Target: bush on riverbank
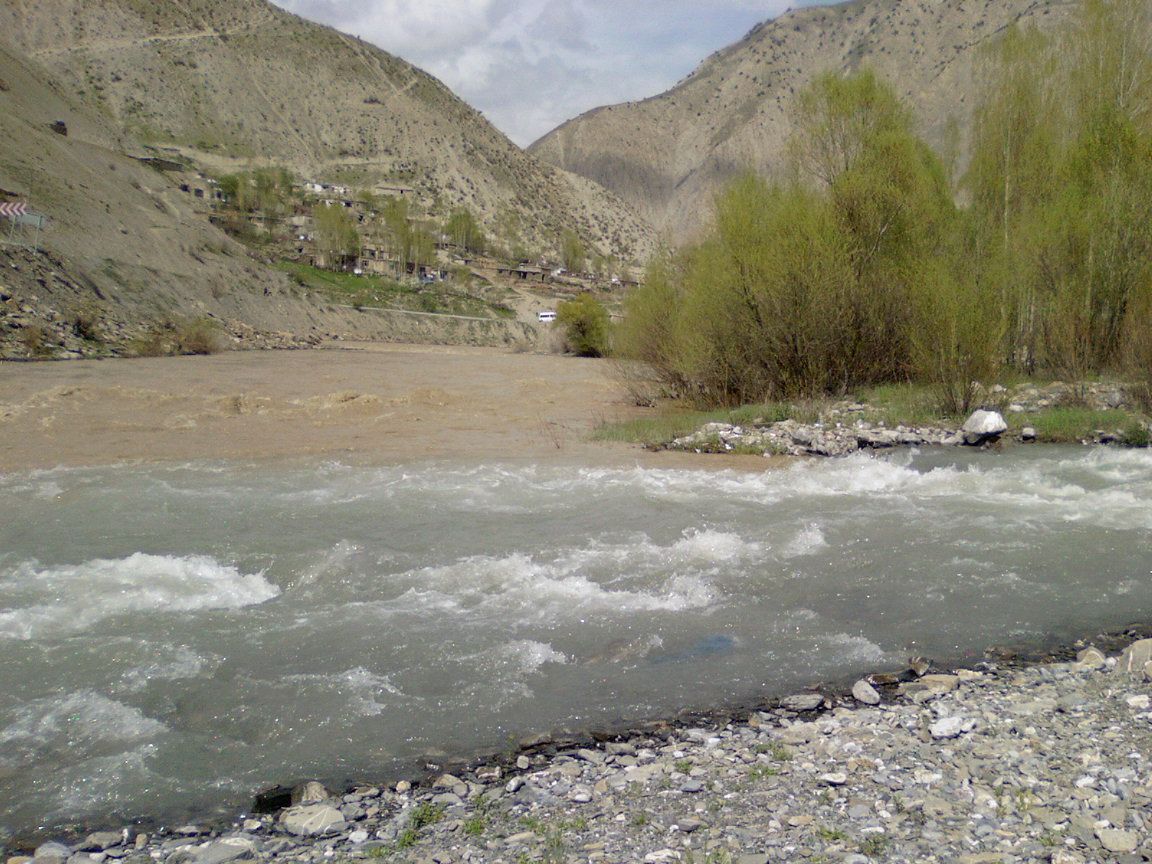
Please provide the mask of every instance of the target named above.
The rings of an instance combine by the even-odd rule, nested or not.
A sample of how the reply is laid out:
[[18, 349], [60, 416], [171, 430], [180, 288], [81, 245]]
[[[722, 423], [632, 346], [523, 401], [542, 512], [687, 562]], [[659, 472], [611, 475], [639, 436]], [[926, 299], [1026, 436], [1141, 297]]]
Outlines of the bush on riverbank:
[[932, 387], [941, 409], [954, 415], [968, 410], [979, 392], [972, 382], [994, 380], [1001, 369], [1081, 380], [1108, 370], [1152, 381], [1152, 111], [1152, 27], [1146, 5], [1136, 0], [1086, 0], [1070, 24], [1053, 34], [1009, 32], [989, 55], [987, 81], [975, 115], [972, 164], [963, 184], [971, 205], [958, 209], [946, 170], [916, 133], [913, 119], [890, 87], [870, 72], [819, 77], [800, 98], [790, 163], [777, 180], [742, 176], [719, 198], [714, 228], [702, 242], [653, 267], [645, 286], [632, 294], [617, 342], [620, 355], [653, 365], [667, 389], [704, 406], [846, 393], [858, 387], [913, 380]]
[[564, 334], [566, 350], [583, 357], [600, 357], [608, 355], [610, 336], [610, 320], [608, 312], [604, 305], [589, 294], [582, 294], [572, 300], [559, 303], [556, 319]]

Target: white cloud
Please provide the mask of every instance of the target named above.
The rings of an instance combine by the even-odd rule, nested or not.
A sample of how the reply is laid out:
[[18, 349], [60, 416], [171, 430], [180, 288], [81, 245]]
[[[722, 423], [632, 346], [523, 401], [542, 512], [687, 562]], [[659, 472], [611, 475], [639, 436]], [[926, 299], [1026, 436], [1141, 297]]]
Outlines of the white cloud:
[[[600, 105], [647, 97], [667, 89], [714, 51], [741, 38], [754, 24], [783, 12], [788, 0], [275, 0], [281, 7], [368, 40], [437, 76], [519, 144], [525, 145], [571, 117]], [[811, 5], [811, 0], [791, 5]]]

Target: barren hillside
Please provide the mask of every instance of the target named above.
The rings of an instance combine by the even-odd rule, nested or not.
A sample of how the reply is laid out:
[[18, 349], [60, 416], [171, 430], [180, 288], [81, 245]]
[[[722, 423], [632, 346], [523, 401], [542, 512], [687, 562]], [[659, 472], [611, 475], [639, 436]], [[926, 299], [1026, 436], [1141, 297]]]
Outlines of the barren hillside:
[[531, 241], [549, 244], [568, 225], [606, 252], [642, 260], [649, 248], [651, 230], [617, 199], [595, 185], [530, 158], [434, 78], [369, 44], [287, 13], [259, 0], [9, 0], [0, 7], [0, 28], [22, 51], [49, 69], [79, 95], [97, 105], [112, 122], [147, 144], [178, 149], [200, 164], [222, 169], [279, 162], [303, 174], [355, 184], [389, 180], [414, 187], [429, 202], [470, 205], [491, 220], [504, 208], [518, 212]]
[[715, 192], [731, 175], [747, 168], [769, 173], [779, 165], [792, 127], [793, 98], [817, 73], [870, 66], [894, 84], [920, 117], [926, 138], [943, 152], [955, 150], [961, 163], [982, 47], [1014, 20], [1047, 24], [1063, 18], [1071, 5], [1067, 0], [858, 0], [840, 5], [796, 10], [754, 28], [742, 41], [708, 58], [690, 77], [666, 93], [644, 101], [599, 108], [570, 121], [531, 146], [529, 151], [543, 160], [589, 178], [616, 193], [661, 230], [678, 240], [689, 236], [706, 221]]
[[[335, 334], [395, 340], [497, 343], [526, 336], [515, 322], [459, 322], [455, 335], [439, 332], [433, 319], [399, 315], [361, 314], [328, 306], [264, 263], [191, 210], [190, 197], [180, 192], [168, 177], [122, 152], [136, 146], [108, 119], [35, 64], [0, 44], [0, 201], [25, 201], [48, 220], [37, 250], [9, 242], [12, 225], [0, 219], [0, 358], [40, 353], [59, 357], [118, 348], [165, 322], [209, 318], [248, 346], [301, 344]], [[57, 121], [63, 121], [67, 136], [51, 130]], [[19, 231], [13, 239], [33, 239]]]

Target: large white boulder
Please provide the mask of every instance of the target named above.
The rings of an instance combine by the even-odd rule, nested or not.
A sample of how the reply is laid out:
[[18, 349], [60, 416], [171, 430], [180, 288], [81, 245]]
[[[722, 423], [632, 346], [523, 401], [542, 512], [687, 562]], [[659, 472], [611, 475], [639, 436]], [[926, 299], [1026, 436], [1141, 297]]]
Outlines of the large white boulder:
[[991, 440], [998, 439], [1008, 428], [1007, 423], [999, 412], [984, 410], [976, 410], [968, 419], [962, 427], [965, 443], [971, 446], [979, 445]]

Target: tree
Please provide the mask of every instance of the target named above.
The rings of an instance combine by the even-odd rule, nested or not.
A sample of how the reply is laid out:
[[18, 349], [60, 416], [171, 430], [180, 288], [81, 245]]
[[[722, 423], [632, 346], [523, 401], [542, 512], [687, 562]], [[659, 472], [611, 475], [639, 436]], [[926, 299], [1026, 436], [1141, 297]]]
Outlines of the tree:
[[1148, 4], [1142, 0], [1085, 0], [1069, 23], [1053, 33], [1010, 32], [992, 57], [990, 73], [976, 116], [972, 165], [967, 180], [989, 253], [983, 258], [993, 263], [1008, 320], [1011, 359], [1029, 372], [1040, 366], [1077, 380], [1093, 371], [1119, 366], [1143, 327], [1132, 320], [1152, 282], [1152, 60], [1152, 26]]
[[581, 272], [584, 268], [586, 256], [586, 250], [583, 242], [575, 231], [568, 229], [563, 234], [561, 238], [561, 257], [564, 268], [570, 272]]
[[557, 310], [557, 323], [563, 328], [568, 349], [579, 356], [592, 357], [607, 356], [609, 349], [610, 317], [604, 306], [590, 294], [582, 294], [572, 300], [560, 303]]
[[485, 250], [486, 242], [484, 231], [470, 210], [466, 207], [461, 207], [452, 212], [444, 227], [444, 232], [452, 243], [467, 252], [476, 253], [481, 253]]
[[330, 269], [340, 269], [346, 266], [348, 259], [358, 256], [360, 244], [356, 223], [345, 207], [338, 204], [317, 206], [313, 211], [314, 227], [314, 240], [317, 253]]

